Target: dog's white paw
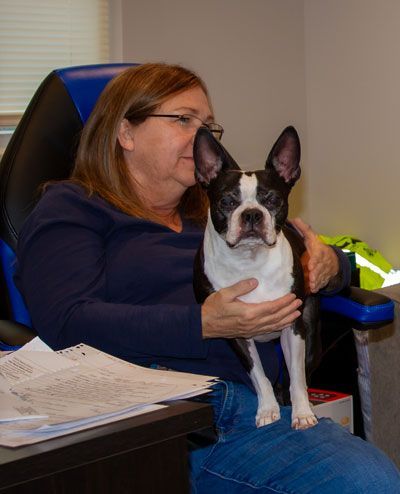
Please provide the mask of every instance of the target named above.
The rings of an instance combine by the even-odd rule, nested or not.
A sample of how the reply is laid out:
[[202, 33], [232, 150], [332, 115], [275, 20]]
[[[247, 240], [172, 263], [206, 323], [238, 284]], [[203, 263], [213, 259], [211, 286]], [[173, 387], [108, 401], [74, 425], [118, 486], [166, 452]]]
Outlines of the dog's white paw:
[[310, 411], [309, 413], [305, 413], [301, 414], [302, 413], [294, 414], [292, 416], [292, 428], [300, 430], [302, 430], [310, 428], [314, 426], [318, 423], [318, 421], [315, 415]]
[[280, 414], [279, 405], [278, 407], [268, 408], [262, 408], [257, 411], [256, 420], [256, 425], [258, 428], [272, 423], [280, 419]]

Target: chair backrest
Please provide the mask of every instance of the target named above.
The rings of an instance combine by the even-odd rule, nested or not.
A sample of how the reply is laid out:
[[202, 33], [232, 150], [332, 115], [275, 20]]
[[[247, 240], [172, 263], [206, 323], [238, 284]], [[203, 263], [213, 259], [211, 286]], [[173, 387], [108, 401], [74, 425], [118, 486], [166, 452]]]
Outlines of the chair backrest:
[[106, 64], [74, 67], [55, 70], [49, 74], [39, 87], [26, 110], [5, 151], [0, 166], [0, 318], [13, 320], [30, 325], [30, 318], [22, 299], [13, 282], [16, 246], [19, 232], [26, 218], [32, 210], [40, 196], [40, 185], [50, 180], [60, 180], [68, 178], [71, 172], [75, 153], [81, 130], [101, 92], [109, 80], [128, 67], [135, 64]]

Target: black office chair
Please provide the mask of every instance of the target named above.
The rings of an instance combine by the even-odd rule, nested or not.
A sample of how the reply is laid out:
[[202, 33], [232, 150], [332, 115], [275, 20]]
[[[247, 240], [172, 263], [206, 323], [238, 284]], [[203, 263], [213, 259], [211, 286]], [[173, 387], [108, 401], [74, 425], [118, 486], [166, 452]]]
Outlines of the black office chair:
[[73, 166], [75, 150], [79, 141], [80, 133], [99, 95], [109, 80], [120, 72], [133, 64], [108, 64], [66, 68], [52, 71], [42, 83], [33, 97], [10, 141], [1, 160], [0, 173], [0, 350], [14, 349], [30, 340], [35, 334], [24, 302], [13, 281], [15, 252], [19, 232], [26, 218], [32, 210], [39, 198], [40, 185], [49, 180], [61, 180], [69, 177]]
[[[135, 64], [108, 64], [67, 68], [51, 72], [37, 90], [12, 137], [0, 164], [0, 349], [15, 349], [33, 338], [36, 333], [32, 327], [29, 315], [22, 298], [13, 281], [15, 251], [19, 232], [25, 220], [39, 199], [40, 185], [50, 180], [60, 180], [68, 178], [72, 169], [75, 151], [78, 143], [81, 130], [102, 90], [110, 79], [126, 68]], [[338, 313], [348, 321], [335, 326], [340, 328], [340, 333], [327, 343], [328, 348], [334, 348], [338, 341], [343, 341], [343, 331], [347, 333], [354, 327], [365, 329], [381, 326], [393, 319], [394, 303], [384, 296], [355, 288], [351, 288], [338, 296], [322, 299], [322, 308], [329, 312], [328, 320], [333, 320], [332, 313]], [[332, 374], [333, 379], [337, 379], [337, 374]], [[327, 377], [324, 371], [323, 380]]]

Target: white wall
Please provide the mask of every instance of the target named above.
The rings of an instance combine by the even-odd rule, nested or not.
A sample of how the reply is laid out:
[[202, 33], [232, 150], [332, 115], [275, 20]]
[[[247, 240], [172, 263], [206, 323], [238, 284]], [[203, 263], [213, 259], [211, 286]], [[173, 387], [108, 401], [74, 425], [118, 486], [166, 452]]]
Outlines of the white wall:
[[305, 0], [305, 39], [307, 107], [307, 141], [308, 145], [310, 209], [306, 213], [315, 228], [327, 234], [351, 234], [364, 240], [382, 252], [395, 266], [400, 268], [400, 145], [400, 2], [396, 0]]
[[214, 102], [217, 118], [225, 127], [224, 143], [234, 157], [248, 169], [262, 166], [268, 150], [283, 127], [292, 123], [298, 128], [303, 145], [302, 178], [291, 197], [291, 215], [300, 214], [320, 232], [328, 235], [349, 234], [361, 238], [382, 252], [396, 267], [400, 267], [399, 189], [400, 169], [397, 152], [400, 79], [400, 65], [398, 51], [400, 44], [400, 2], [395, 0], [210, 0], [112, 0], [120, 10], [121, 49], [124, 61], [162, 61], [182, 63], [198, 71], [208, 84]]

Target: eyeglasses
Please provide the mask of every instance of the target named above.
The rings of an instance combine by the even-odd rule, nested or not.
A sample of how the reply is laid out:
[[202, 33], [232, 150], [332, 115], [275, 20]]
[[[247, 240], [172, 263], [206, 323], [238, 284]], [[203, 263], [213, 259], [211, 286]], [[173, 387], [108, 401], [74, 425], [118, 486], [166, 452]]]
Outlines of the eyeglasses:
[[146, 117], [153, 117], [170, 118], [175, 119], [178, 124], [184, 129], [189, 131], [196, 130], [200, 127], [204, 127], [208, 128], [211, 133], [219, 140], [221, 139], [224, 132], [223, 126], [215, 123], [207, 123], [203, 122], [200, 118], [194, 115], [190, 114], [150, 114]]

